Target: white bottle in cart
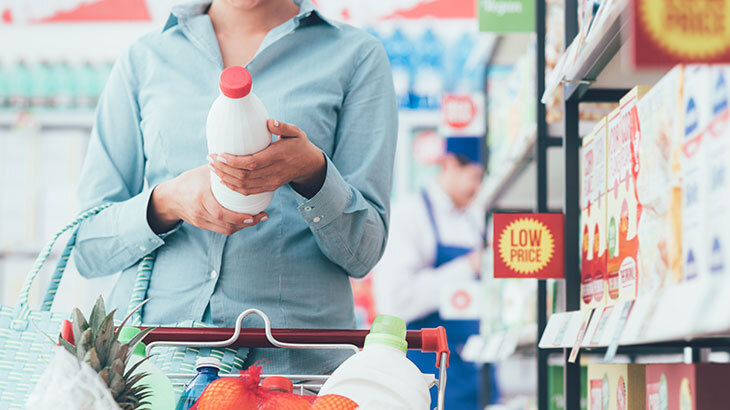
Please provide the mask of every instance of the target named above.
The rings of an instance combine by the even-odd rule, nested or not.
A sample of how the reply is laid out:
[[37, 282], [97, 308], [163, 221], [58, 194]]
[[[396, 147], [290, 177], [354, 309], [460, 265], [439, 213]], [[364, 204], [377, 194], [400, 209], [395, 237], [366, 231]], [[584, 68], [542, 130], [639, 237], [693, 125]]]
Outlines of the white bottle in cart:
[[405, 322], [396, 316], [381, 315], [375, 318], [369, 334], [366, 338], [363, 350], [349, 358], [337, 368], [322, 387], [318, 395], [337, 394], [351, 399], [362, 409], [429, 409], [431, 401], [429, 387], [423, 374], [406, 356], [407, 347]]
[[[206, 128], [208, 151], [211, 154], [251, 155], [262, 150], [271, 144], [272, 136], [267, 127], [268, 114], [263, 104], [251, 90], [252, 84], [250, 73], [244, 67], [232, 66], [225, 69], [221, 75], [219, 85], [222, 93], [214, 102], [208, 114]], [[232, 190], [220, 182], [219, 178], [211, 170], [211, 187], [213, 195], [222, 206], [234, 212], [255, 215], [265, 210], [273, 198], [274, 192], [268, 192], [250, 195], [244, 195]]]

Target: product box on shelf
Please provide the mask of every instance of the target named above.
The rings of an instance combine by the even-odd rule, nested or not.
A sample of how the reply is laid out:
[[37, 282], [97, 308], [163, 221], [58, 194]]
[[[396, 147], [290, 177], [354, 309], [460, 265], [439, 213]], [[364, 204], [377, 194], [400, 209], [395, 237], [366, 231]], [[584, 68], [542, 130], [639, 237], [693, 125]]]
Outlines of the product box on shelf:
[[636, 182], [636, 190], [641, 213], [638, 224], [640, 275], [638, 279], [638, 295], [646, 294], [669, 283], [677, 283], [682, 281], [682, 250], [681, 246], [682, 228], [682, 200], [680, 163], [682, 80], [683, 67], [678, 65], [666, 74], [637, 104], [641, 137], [638, 146], [639, 167]]
[[597, 123], [593, 131], [583, 139], [582, 146], [581, 224], [582, 244], [581, 275], [581, 308], [590, 308], [605, 305], [607, 297], [606, 275], [607, 259], [607, 247], [606, 224], [607, 208], [606, 204], [607, 144], [607, 122], [605, 118]]
[[[548, 370], [548, 387], [549, 397], [548, 410], [565, 410], [564, 383], [564, 367], [559, 365], [549, 365]], [[581, 366], [581, 377], [580, 390], [581, 395], [580, 410], [587, 410], [587, 366]]]
[[641, 210], [637, 197], [636, 180], [639, 169], [638, 147], [641, 139], [640, 129], [636, 105], [640, 98], [648, 91], [650, 87], [640, 86], [635, 88], [622, 99], [618, 108], [609, 115], [608, 124], [608, 184], [607, 207], [608, 283], [608, 303], [634, 299], [636, 295], [638, 278], [640, 274], [638, 260], [639, 239], [637, 233]]
[[588, 368], [588, 410], [644, 410], [646, 385], [645, 380], [645, 364], [621, 364], [589, 363]]
[[730, 377], [730, 364], [722, 363], [702, 363], [694, 364], [675, 363], [671, 364], [646, 364], [646, 410], [726, 410], [730, 401], [730, 391], [727, 387], [727, 381]]
[[682, 267], [683, 281], [691, 281], [709, 272], [709, 250], [706, 243], [707, 231], [703, 214], [707, 208], [708, 192], [708, 168], [702, 153], [706, 146], [704, 134], [709, 120], [712, 105], [705, 85], [709, 71], [708, 66], [696, 65], [689, 65], [684, 68], [684, 82], [682, 103], [681, 150], [680, 162], [682, 181]]
[[707, 234], [703, 236], [704, 246], [708, 253], [708, 262], [710, 274], [727, 274], [730, 270], [730, 208], [728, 204], [730, 197], [730, 88], [727, 84], [730, 80], [730, 66], [711, 66], [707, 70], [705, 85], [709, 98], [711, 111], [707, 126], [704, 132], [704, 148], [701, 154], [704, 163], [707, 168], [707, 201], [705, 202], [704, 223], [707, 228]]

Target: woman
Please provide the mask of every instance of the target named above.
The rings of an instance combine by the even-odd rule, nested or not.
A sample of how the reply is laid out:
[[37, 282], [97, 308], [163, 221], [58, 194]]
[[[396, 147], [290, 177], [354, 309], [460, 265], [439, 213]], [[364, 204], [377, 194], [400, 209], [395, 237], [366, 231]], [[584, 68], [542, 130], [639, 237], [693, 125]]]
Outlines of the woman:
[[[87, 208], [110, 201], [116, 204], [80, 225], [75, 261], [81, 274], [90, 278], [123, 271], [110, 297], [110, 305], [125, 312], [140, 259], [156, 250], [157, 254], [143, 317], [145, 323], [171, 323], [187, 320], [202, 320], [217, 326], [232, 326], [238, 314], [247, 308], [259, 308], [270, 316], [275, 327], [349, 328], [355, 325], [349, 276], [363, 277], [379, 259], [386, 243], [397, 112], [387, 57], [380, 43], [360, 30], [327, 20], [318, 13], [309, 0], [214, 0], [175, 8], [163, 30], [142, 37], [117, 62], [99, 104], [79, 192], [81, 206]], [[247, 66], [253, 78], [253, 88], [272, 117], [267, 123], [272, 133], [281, 137], [269, 147], [254, 156], [211, 155], [206, 162], [205, 123], [208, 109], [219, 93], [217, 81], [223, 68], [233, 65]], [[246, 364], [268, 358], [267, 372], [318, 373], [334, 370], [345, 357], [330, 351], [260, 350], [251, 350]], [[221, 207], [210, 193], [209, 166], [230, 188], [245, 194], [275, 190], [274, 200], [264, 213], [257, 215], [236, 214]], [[254, 317], [246, 326], [262, 326]]]

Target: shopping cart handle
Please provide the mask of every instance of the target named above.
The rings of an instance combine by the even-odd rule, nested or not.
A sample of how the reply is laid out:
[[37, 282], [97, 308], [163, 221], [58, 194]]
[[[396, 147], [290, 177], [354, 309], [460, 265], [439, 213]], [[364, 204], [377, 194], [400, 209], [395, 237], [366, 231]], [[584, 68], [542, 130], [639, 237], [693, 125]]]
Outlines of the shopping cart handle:
[[450, 351], [448, 345], [446, 332], [444, 326], [440, 326], [432, 329], [429, 328], [425, 328], [420, 331], [422, 340], [421, 347], [421, 351], [427, 353], [437, 353], [436, 367], [441, 369], [441, 362], [443, 354], [445, 354], [445, 367], [448, 368], [449, 364]]

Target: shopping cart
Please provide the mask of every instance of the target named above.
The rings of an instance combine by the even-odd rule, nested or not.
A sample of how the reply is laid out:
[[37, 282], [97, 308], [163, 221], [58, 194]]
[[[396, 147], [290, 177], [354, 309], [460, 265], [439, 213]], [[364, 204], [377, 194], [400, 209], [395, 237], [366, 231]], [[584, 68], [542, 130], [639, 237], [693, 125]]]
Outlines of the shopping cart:
[[[239, 315], [234, 328], [202, 328], [158, 327], [144, 338], [147, 348], [147, 355], [153, 354], [154, 349], [160, 347], [203, 347], [218, 348], [227, 347], [311, 349], [328, 349], [351, 350], [355, 353], [359, 352], [368, 333], [367, 330], [294, 329], [272, 329], [268, 315], [257, 309], [249, 309]], [[448, 366], [450, 353], [447, 343], [446, 333], [443, 327], [407, 332], [408, 348], [437, 354], [436, 366], [439, 370], [438, 380], [434, 375], [423, 375], [430, 380], [429, 388], [438, 387], [437, 410], [444, 410], [444, 396], [446, 384], [446, 370]], [[297, 382], [295, 386], [301, 395], [306, 391], [318, 392], [329, 376], [325, 375], [280, 375]], [[265, 328], [242, 328], [243, 319], [251, 315], [258, 315], [263, 319]], [[180, 386], [194, 377], [192, 373], [167, 374], [174, 386]], [[236, 377], [236, 374], [226, 374], [221, 377]], [[262, 378], [274, 376], [263, 374]]]

